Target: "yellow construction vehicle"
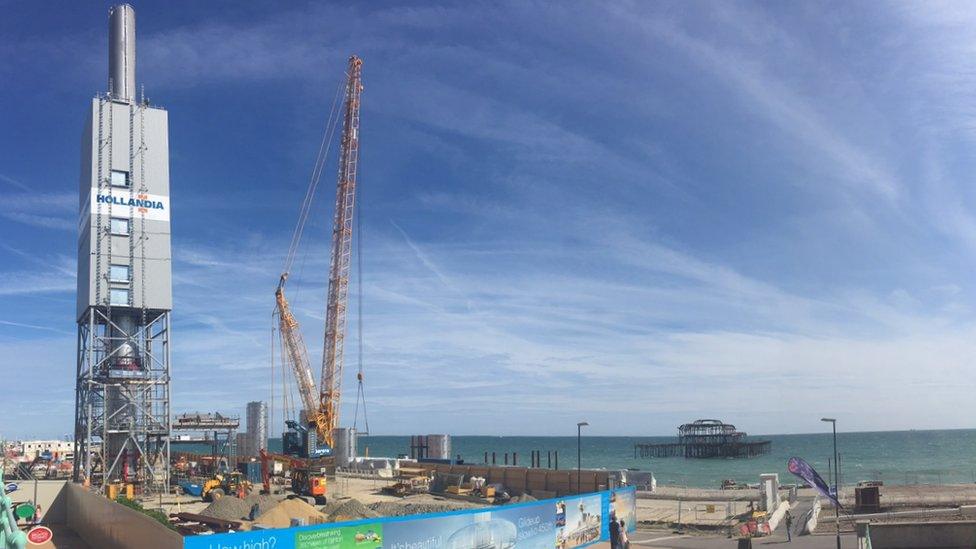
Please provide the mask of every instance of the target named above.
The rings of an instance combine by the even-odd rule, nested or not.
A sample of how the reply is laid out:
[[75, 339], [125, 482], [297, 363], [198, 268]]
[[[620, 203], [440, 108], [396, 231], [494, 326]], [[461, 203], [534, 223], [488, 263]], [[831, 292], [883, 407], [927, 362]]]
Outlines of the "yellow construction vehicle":
[[250, 492], [252, 487], [252, 483], [246, 479], [242, 473], [238, 472], [231, 472], [223, 474], [216, 474], [204, 483], [201, 494], [203, 500], [208, 502], [217, 500], [226, 495], [242, 496], [246, 497]]

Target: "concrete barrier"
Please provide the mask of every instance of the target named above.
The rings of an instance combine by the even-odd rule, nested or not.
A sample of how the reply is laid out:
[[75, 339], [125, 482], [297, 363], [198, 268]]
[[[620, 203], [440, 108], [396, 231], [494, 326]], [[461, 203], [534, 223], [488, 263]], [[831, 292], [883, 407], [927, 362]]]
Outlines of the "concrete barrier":
[[818, 524], [818, 520], [821, 509], [821, 503], [819, 497], [815, 499], [815, 500], [809, 514], [809, 517], [806, 521], [801, 534], [806, 535], [811, 534], [815, 531]]
[[946, 549], [953, 548], [965, 548], [970, 549], [976, 546], [976, 521], [958, 522], [873, 523], [869, 526], [871, 549], [908, 549], [921, 547]]
[[790, 505], [788, 501], [782, 501], [777, 506], [775, 510], [767, 518], [770, 530], [775, 531], [783, 520], [786, 513], [790, 509]]
[[92, 548], [135, 547], [142, 549], [182, 549], [184, 539], [176, 532], [143, 514], [95, 494], [76, 484], [67, 483], [63, 489], [66, 519], [67, 525]]

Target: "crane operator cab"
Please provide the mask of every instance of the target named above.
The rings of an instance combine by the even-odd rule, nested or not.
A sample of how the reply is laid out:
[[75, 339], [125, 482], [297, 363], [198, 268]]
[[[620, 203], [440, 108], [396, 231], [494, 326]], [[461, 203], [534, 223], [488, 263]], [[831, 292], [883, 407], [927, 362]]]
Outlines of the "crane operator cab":
[[289, 420], [285, 422], [288, 430], [282, 434], [283, 454], [301, 458], [310, 459], [329, 457], [333, 455], [333, 449], [327, 445], [319, 445], [315, 429], [310, 429], [296, 421]]

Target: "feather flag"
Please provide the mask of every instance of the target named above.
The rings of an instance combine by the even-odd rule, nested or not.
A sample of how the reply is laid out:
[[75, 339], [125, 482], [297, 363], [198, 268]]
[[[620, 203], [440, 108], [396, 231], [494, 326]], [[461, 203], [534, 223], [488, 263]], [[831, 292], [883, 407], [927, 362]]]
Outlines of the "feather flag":
[[798, 477], [814, 488], [823, 496], [832, 501], [837, 508], [842, 508], [837, 498], [831, 493], [828, 485], [817, 472], [813, 469], [811, 465], [801, 458], [797, 457], [791, 457], [788, 462], [788, 468], [789, 472]]

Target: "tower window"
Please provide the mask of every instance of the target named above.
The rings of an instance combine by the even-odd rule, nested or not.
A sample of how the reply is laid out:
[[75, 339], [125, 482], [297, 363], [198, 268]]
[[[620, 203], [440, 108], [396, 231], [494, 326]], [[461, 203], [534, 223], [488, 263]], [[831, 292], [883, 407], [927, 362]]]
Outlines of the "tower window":
[[110, 289], [110, 301], [111, 305], [127, 306], [129, 303], [129, 289]]
[[129, 174], [127, 171], [115, 170], [111, 170], [111, 185], [114, 187], [129, 187], [130, 182], [129, 179]]
[[110, 281], [120, 283], [129, 283], [131, 279], [130, 276], [130, 267], [126, 265], [111, 264], [110, 269]]
[[110, 223], [110, 227], [112, 235], [128, 236], [130, 233], [129, 220], [124, 218], [111, 218]]

